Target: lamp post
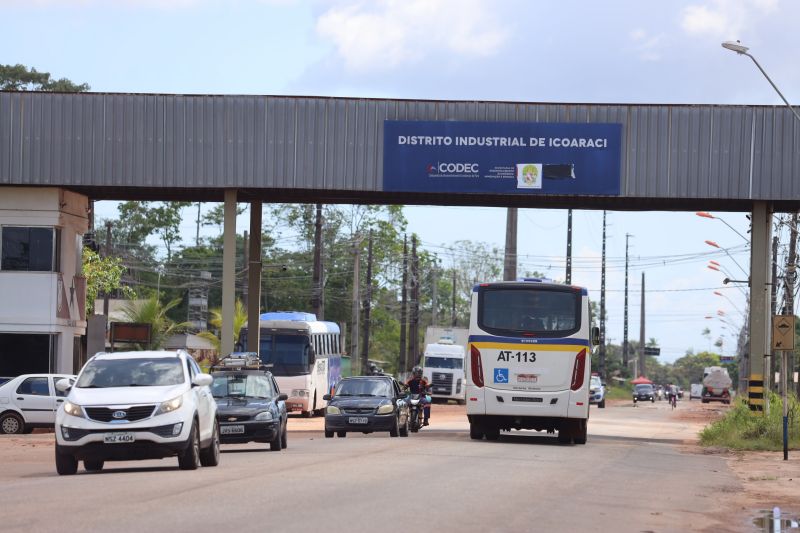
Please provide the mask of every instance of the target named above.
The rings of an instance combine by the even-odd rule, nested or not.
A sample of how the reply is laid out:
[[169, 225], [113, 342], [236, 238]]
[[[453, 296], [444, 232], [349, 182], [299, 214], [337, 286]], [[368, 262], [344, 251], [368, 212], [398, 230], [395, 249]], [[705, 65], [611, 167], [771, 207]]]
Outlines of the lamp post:
[[[740, 55], [744, 55], [750, 58], [770, 84], [798, 121], [800, 121], [800, 116], [797, 112], [791, 105], [755, 58], [755, 57], [748, 52], [749, 48], [743, 45], [738, 41], [727, 41], [720, 44], [725, 48], [734, 52]], [[783, 381], [782, 393], [783, 399], [783, 436], [784, 460], [788, 460], [788, 406], [787, 395], [788, 381], [786, 380], [788, 368], [788, 351], [784, 349], [782, 359], [782, 367], [781, 378]], [[795, 265], [791, 265], [793, 269]]]
[[729, 252], [728, 249], [721, 246], [714, 241], [708, 240], [703, 241], [708, 245], [724, 251], [729, 258], [733, 261], [746, 277], [750, 277], [749, 276], [748, 272], [744, 270], [744, 269], [735, 259]]
[[743, 235], [726, 221], [722, 218], [714, 215], [708, 212], [703, 211], [699, 211], [694, 214], [700, 217], [718, 220], [722, 222], [729, 228], [733, 231], [749, 244], [750, 240]]

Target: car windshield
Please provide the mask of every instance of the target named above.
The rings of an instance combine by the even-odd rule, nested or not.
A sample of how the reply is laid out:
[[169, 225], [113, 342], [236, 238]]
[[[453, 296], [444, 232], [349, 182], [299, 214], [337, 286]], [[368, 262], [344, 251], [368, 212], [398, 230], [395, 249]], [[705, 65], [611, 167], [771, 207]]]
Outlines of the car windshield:
[[160, 357], [158, 358], [130, 358], [93, 360], [87, 363], [76, 384], [76, 388], [102, 388], [140, 386], [170, 386], [184, 383], [185, 379], [183, 367], [178, 357]]
[[448, 357], [426, 356], [425, 359], [425, 366], [430, 368], [447, 369], [463, 369], [463, 359], [459, 358]]
[[642, 393], [646, 393], [654, 391], [652, 385], [644, 384], [640, 384], [635, 386], [636, 393], [637, 392]]
[[390, 381], [383, 379], [345, 379], [338, 384], [335, 391], [335, 396], [372, 396], [389, 397], [393, 396]]
[[266, 376], [254, 374], [231, 374], [222, 373], [218, 374], [212, 374], [213, 378], [213, 382], [211, 388], [212, 394], [215, 398], [236, 397], [269, 398], [272, 394], [270, 383]]
[[602, 384], [601, 385], [601, 381], [599, 377], [596, 377], [592, 376], [590, 382], [590, 387], [595, 388], [600, 388]]

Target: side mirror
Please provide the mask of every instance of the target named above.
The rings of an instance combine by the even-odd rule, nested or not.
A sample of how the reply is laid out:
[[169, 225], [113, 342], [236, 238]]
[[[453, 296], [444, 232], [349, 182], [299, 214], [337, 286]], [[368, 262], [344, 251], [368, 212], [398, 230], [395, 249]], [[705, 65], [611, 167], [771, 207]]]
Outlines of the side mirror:
[[600, 344], [600, 331], [599, 327], [595, 326], [591, 328], [591, 341], [592, 345], [597, 346]]
[[277, 397], [277, 401], [284, 401], [288, 400], [288, 395], [284, 393], [282, 393]]
[[213, 378], [210, 374], [202, 373], [194, 376], [192, 381], [192, 385], [201, 387], [204, 386], [209, 386], [213, 383]]
[[323, 396], [323, 400], [328, 401], [330, 401], [332, 397], [331, 394], [326, 394]]
[[72, 388], [72, 384], [71, 384], [69, 379], [63, 378], [55, 382], [55, 388], [60, 392], [68, 392]]

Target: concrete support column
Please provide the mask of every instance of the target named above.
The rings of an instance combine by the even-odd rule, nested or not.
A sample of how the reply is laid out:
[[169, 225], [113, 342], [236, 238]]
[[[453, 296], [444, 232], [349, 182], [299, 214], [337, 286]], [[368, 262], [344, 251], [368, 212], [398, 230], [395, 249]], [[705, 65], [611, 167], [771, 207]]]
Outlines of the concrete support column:
[[261, 260], [262, 254], [262, 203], [259, 201], [250, 203], [250, 232], [248, 278], [249, 295], [247, 312], [248, 316], [248, 322], [247, 351], [259, 353], [260, 335], [259, 321], [260, 309], [262, 264]]
[[765, 406], [764, 390], [768, 387], [769, 360], [764, 358], [770, 353], [771, 268], [771, 256], [770, 247], [772, 224], [772, 209], [765, 201], [753, 202], [751, 218], [752, 226], [750, 285], [750, 306], [749, 325], [750, 335], [748, 397], [750, 407], [754, 410], [763, 410]]
[[235, 269], [236, 247], [236, 211], [237, 189], [226, 189], [224, 195], [223, 258], [222, 303], [221, 356], [229, 355], [234, 349], [233, 327], [234, 323], [235, 301]]

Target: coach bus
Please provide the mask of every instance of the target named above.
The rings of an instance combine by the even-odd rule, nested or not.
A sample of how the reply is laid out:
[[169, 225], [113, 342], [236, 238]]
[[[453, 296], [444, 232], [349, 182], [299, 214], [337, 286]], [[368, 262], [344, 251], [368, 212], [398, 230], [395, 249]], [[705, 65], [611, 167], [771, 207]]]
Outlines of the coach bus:
[[[281, 392], [289, 395], [286, 404], [288, 412], [298, 412], [306, 416], [312, 416], [323, 411], [325, 404], [323, 396], [331, 392], [341, 376], [341, 340], [340, 327], [334, 322], [318, 321], [316, 315], [310, 313], [289, 311], [291, 312], [268, 312], [260, 315], [260, 330], [259, 357], [264, 364], [271, 365], [271, 371], [276, 380]], [[240, 343], [246, 347], [248, 326], [244, 326], [240, 333]]]
[[514, 282], [481, 283], [473, 287], [469, 327], [466, 399], [471, 438], [496, 440], [502, 431], [533, 429], [557, 434], [560, 443], [586, 444], [589, 409], [589, 390], [592, 347], [599, 342], [599, 329], [592, 326], [587, 289], [539, 279], [530, 278]]

